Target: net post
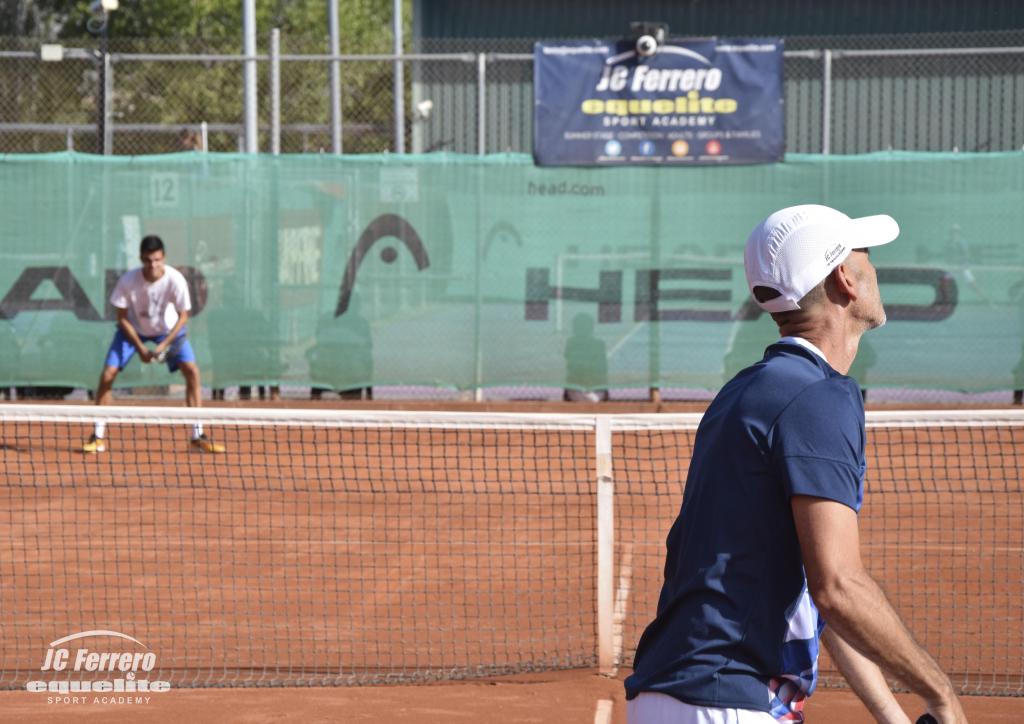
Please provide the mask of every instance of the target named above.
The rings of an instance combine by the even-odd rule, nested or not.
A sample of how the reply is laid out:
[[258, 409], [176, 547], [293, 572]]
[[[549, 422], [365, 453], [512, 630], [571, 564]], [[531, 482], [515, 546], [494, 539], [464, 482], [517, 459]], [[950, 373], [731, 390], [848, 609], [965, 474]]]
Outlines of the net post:
[[610, 416], [598, 415], [595, 421], [595, 441], [597, 484], [597, 596], [598, 658], [600, 673], [606, 675], [614, 675], [616, 662], [613, 643], [614, 635], [614, 600], [615, 596], [613, 580], [614, 566], [614, 491]]

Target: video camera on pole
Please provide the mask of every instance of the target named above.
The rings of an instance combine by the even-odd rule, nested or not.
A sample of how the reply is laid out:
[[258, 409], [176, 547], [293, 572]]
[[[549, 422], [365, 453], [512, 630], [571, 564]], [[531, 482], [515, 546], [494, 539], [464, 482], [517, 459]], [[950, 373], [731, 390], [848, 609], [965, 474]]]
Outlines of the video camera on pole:
[[630, 24], [631, 33], [635, 40], [635, 49], [638, 56], [645, 58], [654, 56], [661, 46], [665, 44], [668, 34], [668, 23], [645, 21], [635, 21]]

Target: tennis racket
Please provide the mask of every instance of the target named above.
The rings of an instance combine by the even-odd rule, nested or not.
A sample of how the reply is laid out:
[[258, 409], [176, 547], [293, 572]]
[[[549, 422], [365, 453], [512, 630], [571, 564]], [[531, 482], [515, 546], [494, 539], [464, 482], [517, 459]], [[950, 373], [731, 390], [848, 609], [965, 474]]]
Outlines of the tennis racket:
[[164, 363], [169, 356], [176, 356], [181, 346], [184, 336], [179, 336], [167, 347], [153, 357], [153, 361], [160, 363]]

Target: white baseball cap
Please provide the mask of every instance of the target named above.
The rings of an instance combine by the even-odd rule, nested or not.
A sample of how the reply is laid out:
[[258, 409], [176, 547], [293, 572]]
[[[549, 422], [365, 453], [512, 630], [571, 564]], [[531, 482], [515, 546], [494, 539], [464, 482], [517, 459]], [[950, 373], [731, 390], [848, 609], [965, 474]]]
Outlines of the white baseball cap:
[[840, 211], [821, 205], [808, 204], [784, 208], [770, 215], [752, 231], [746, 243], [744, 260], [747, 283], [750, 290], [762, 286], [777, 290], [781, 296], [757, 304], [767, 312], [781, 312], [799, 309], [799, 301], [818, 284], [855, 249], [880, 245], [893, 241], [899, 235], [899, 225], [889, 215], [876, 215], [852, 219]]

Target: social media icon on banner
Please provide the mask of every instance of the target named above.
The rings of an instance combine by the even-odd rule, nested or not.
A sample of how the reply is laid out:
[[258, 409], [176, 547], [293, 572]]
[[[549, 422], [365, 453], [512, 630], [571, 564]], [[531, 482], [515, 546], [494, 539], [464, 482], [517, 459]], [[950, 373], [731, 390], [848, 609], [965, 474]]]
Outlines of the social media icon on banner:
[[720, 142], [716, 140], [711, 140], [706, 143], [705, 150], [708, 155], [719, 155], [722, 150], [722, 146]]
[[617, 156], [621, 155], [622, 149], [621, 143], [618, 141], [613, 139], [606, 142], [604, 149], [606, 156]]
[[639, 148], [640, 153], [645, 156], [652, 156], [655, 152], [655, 146], [654, 142], [649, 140], [645, 140], [640, 143]]
[[677, 140], [673, 142], [671, 149], [674, 156], [681, 157], [686, 156], [689, 152], [689, 144], [684, 140]]

